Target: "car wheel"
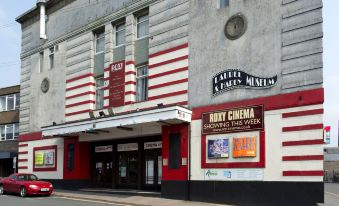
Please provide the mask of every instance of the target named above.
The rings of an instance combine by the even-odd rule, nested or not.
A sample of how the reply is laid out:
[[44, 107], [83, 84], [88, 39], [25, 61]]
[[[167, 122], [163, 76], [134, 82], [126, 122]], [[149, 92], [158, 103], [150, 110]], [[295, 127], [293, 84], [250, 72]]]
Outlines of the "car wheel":
[[0, 185], [0, 195], [3, 195], [5, 193], [3, 185]]
[[27, 193], [27, 191], [25, 187], [21, 187], [20, 190], [20, 196], [22, 197], [26, 197]]

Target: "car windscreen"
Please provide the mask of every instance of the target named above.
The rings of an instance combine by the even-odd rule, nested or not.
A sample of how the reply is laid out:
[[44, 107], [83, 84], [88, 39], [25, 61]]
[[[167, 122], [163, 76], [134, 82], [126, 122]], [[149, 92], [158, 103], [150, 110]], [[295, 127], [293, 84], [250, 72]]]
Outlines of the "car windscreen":
[[37, 176], [36, 176], [32, 174], [22, 174], [17, 176], [18, 181], [33, 181], [38, 180]]

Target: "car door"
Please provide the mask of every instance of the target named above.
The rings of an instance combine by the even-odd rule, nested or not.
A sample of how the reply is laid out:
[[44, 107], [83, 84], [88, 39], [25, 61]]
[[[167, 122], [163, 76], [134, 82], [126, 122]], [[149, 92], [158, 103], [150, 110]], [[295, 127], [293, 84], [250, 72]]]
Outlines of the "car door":
[[10, 176], [6, 179], [6, 183], [4, 184], [5, 190], [5, 191], [10, 192], [14, 192], [13, 189], [14, 184], [15, 180], [14, 181], [15, 175], [12, 175]]
[[4, 178], [2, 181], [3, 186], [5, 191], [9, 191], [9, 178], [11, 177], [6, 177], [8, 178]]

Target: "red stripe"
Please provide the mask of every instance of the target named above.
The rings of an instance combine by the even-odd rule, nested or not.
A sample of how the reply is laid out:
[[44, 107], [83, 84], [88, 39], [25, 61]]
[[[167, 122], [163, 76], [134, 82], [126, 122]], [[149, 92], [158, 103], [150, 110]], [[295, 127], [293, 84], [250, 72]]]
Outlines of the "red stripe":
[[151, 75], [147, 78], [151, 79], [159, 77], [168, 75], [181, 72], [183, 71], [187, 71], [188, 69], [188, 67], [182, 67], [184, 68], [180, 68], [173, 70], [161, 73], [152, 75]]
[[29, 145], [27, 144], [19, 144], [18, 147], [27, 147]]
[[18, 167], [18, 169], [28, 169], [28, 167], [26, 166], [22, 166]]
[[104, 72], [106, 72], [110, 70], [110, 68], [104, 68]]
[[93, 73], [89, 73], [87, 74], [86, 74], [73, 78], [66, 80], [66, 83], [73, 82], [74, 81], [88, 77], [91, 77], [95, 75]]
[[134, 81], [127, 81], [126, 83], [125, 81], [125, 85], [133, 84], [136, 85], [136, 82]]
[[129, 91], [125, 92], [125, 95], [136, 95], [136, 92], [132, 91]]
[[108, 81], [109, 79], [109, 77], [107, 77], [103, 79], [105, 80], [103, 81]]
[[172, 85], [180, 84], [181, 83], [188, 82], [188, 81], [187, 77], [186, 79], [183, 79], [175, 81], [165, 83], [152, 86], [148, 87], [149, 90], [160, 88]]
[[149, 97], [148, 100], [152, 100], [164, 98], [169, 97], [180, 95], [185, 94], [189, 93], [188, 92], [187, 90], [183, 90], [183, 91], [174, 92], [160, 95], [156, 96]]
[[130, 101], [126, 102], [125, 101], [125, 105], [135, 104], [134, 103], [136, 102]]
[[94, 92], [88, 91], [90, 92], [86, 92], [74, 95], [70, 96], [67, 96], [66, 99], [70, 99], [82, 96], [91, 95], [92, 94], [93, 95], [97, 94]]
[[151, 65], [149, 65], [149, 69], [150, 69], [161, 66], [172, 63], [183, 60], [188, 59], [188, 55], [186, 55], [181, 57], [180, 57], [169, 60], [155, 64]]
[[295, 126], [287, 127], [283, 127], [282, 130], [284, 132], [302, 131], [309, 130], [323, 129], [323, 124], [312, 124], [308, 125]]
[[134, 71], [129, 71], [124, 74], [126, 75], [136, 75], [136, 72]]
[[282, 146], [295, 146], [310, 145], [315, 145], [324, 144], [324, 143], [323, 139], [317, 139], [313, 140], [308, 140], [292, 141], [286, 141], [282, 143]]
[[109, 96], [104, 96], [105, 101], [107, 99], [109, 99]]
[[323, 160], [324, 158], [324, 156], [322, 155], [308, 155], [304, 156], [283, 156], [282, 159], [284, 161], [301, 161], [316, 160]]
[[70, 113], [66, 113], [65, 116], [71, 116], [80, 114], [87, 113], [91, 112], [93, 110], [81, 110], [83, 111], [79, 111]]
[[323, 114], [324, 112], [324, 110], [322, 109], [313, 109], [315, 110], [310, 110], [302, 111], [294, 112], [284, 113], [282, 114], [282, 118], [296, 117], [303, 116], [314, 115], [319, 114]]
[[179, 50], [185, 48], [189, 47], [188, 46], [188, 43], [187, 43], [180, 45], [172, 48], [157, 52], [153, 54], [151, 54], [150, 53], [149, 58], [151, 58], [162, 55], [168, 53]]
[[73, 104], [66, 105], [66, 108], [68, 108], [77, 106], [87, 104], [95, 104], [95, 101], [91, 100], [87, 100], [87, 101], [78, 102]]
[[18, 162], [27, 162], [29, 160], [27, 159], [18, 159]]
[[95, 83], [91, 82], [83, 84], [68, 88], [66, 88], [66, 91], [68, 91], [80, 88], [88, 86], [95, 86]]
[[219, 110], [223, 110], [227, 108], [238, 107], [246, 105], [261, 105], [261, 104], [265, 105], [265, 111], [269, 111], [273, 110], [290, 108], [304, 106], [312, 105], [323, 104], [324, 100], [324, 88], [320, 88], [316, 89], [296, 92], [285, 94], [281, 94], [272, 96], [264, 97], [257, 98], [225, 103], [216, 105], [212, 105], [200, 107], [193, 108], [192, 119], [193, 120], [201, 119], [202, 113]]
[[23, 152], [18, 152], [18, 154], [28, 154], [28, 151], [21, 151]]
[[309, 171], [283, 171], [283, 176], [323, 176], [324, 174], [322, 170], [313, 170]]
[[130, 65], [131, 64], [135, 65], [135, 61], [126, 61], [126, 65]]
[[37, 140], [41, 140], [42, 138], [42, 132], [35, 132], [31, 133], [19, 135], [18, 141], [21, 142], [33, 141]]

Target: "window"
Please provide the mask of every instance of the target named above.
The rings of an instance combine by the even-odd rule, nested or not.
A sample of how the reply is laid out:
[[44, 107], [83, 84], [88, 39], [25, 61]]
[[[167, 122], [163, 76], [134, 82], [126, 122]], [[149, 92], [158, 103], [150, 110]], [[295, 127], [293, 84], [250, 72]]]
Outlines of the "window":
[[8, 111], [18, 109], [20, 105], [20, 94], [18, 93], [16, 94], [12, 94], [4, 96], [0, 96], [0, 112], [4, 111]]
[[104, 79], [103, 77], [99, 77], [97, 78], [96, 79], [96, 109], [103, 109], [104, 105]]
[[137, 68], [137, 78], [136, 76], [137, 84], [136, 101], [138, 101], [138, 102], [147, 100], [148, 96], [148, 68], [146, 65]]
[[104, 51], [105, 44], [105, 40], [104, 37], [105, 39], [104, 31], [102, 31], [95, 34], [95, 52], [96, 54], [101, 53], [105, 52]]
[[17, 122], [16, 124], [0, 125], [0, 139], [1, 141], [8, 140], [13, 140], [18, 138], [19, 134], [19, 125]]
[[41, 52], [39, 54], [39, 73], [43, 72], [44, 58], [44, 54], [45, 53]]
[[15, 109], [19, 109], [20, 105], [20, 94], [18, 93], [16, 94], [15, 95]]
[[120, 46], [125, 44], [125, 24], [123, 23], [124, 24], [117, 25], [116, 28], [116, 40], [115, 42], [116, 46]]
[[229, 6], [229, 0], [218, 0], [219, 2], [219, 8], [224, 8], [228, 6]]
[[144, 38], [142, 37], [148, 36], [149, 32], [149, 17], [148, 15], [149, 14], [137, 17], [137, 36], [138, 40], [140, 38]]
[[50, 50], [49, 58], [50, 64], [50, 69], [53, 69], [54, 67], [54, 50], [55, 52], [54, 47], [52, 47], [48, 50]]
[[179, 169], [181, 164], [180, 159], [181, 161], [181, 152], [180, 148], [181, 148], [180, 138], [180, 134], [170, 134], [169, 137], [169, 169]]

